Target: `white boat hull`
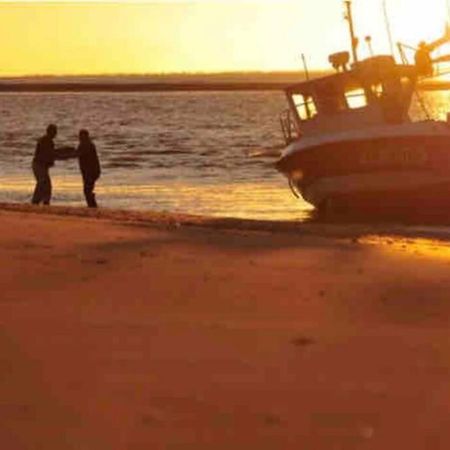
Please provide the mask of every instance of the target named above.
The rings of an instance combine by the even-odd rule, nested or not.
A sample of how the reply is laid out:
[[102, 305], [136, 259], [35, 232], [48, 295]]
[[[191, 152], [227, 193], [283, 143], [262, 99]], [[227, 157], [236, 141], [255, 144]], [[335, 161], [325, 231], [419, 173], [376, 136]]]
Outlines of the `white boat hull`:
[[330, 202], [337, 202], [351, 208], [394, 208], [401, 209], [410, 208], [418, 205], [436, 208], [450, 207], [450, 128], [444, 122], [425, 122], [421, 123], [371, 129], [345, 135], [325, 135], [315, 138], [302, 139], [288, 147], [277, 164], [277, 168], [287, 176], [306, 201], [319, 208]]

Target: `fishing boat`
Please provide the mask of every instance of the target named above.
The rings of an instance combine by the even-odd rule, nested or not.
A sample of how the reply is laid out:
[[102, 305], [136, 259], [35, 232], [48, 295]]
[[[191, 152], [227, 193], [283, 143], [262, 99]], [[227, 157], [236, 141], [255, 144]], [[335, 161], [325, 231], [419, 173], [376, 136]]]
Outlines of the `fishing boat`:
[[286, 145], [275, 167], [286, 176], [293, 193], [316, 207], [319, 211], [340, 210], [374, 210], [387, 209], [407, 211], [424, 205], [435, 209], [450, 208], [450, 115], [447, 121], [438, 121], [430, 118], [414, 121], [409, 114], [413, 99], [419, 100], [427, 114], [418, 91], [418, 82], [430, 74], [429, 50], [450, 40], [450, 33], [428, 47], [417, 50], [414, 64], [409, 64], [404, 57], [400, 64], [390, 55], [379, 55], [359, 61], [350, 1], [345, 1], [352, 48], [352, 62], [349, 51], [331, 55], [329, 59], [337, 73], [319, 78], [307, 80], [286, 88], [285, 92], [289, 108], [281, 114], [280, 120]]

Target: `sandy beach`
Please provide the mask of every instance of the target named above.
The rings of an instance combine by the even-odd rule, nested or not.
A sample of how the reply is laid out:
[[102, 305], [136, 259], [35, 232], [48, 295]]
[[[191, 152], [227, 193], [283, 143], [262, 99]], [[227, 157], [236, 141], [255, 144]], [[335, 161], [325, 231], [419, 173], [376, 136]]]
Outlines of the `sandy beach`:
[[430, 450], [450, 448], [450, 348], [448, 343], [450, 268], [450, 248], [447, 234], [439, 228], [388, 230], [367, 226], [276, 224], [164, 215], [144, 215], [51, 208], [47, 210], [4, 205], [0, 212], [0, 320], [0, 448], [14, 450], [115, 449], [276, 450], [387, 449]]

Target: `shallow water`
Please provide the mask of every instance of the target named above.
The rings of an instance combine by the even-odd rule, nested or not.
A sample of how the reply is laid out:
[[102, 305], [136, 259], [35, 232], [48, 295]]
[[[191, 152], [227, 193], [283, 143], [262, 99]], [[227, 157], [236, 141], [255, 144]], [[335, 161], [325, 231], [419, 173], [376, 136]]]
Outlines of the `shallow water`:
[[[293, 197], [284, 178], [276, 172], [270, 159], [252, 158], [247, 154], [259, 149], [273, 149], [283, 144], [277, 114], [286, 107], [283, 94], [276, 92], [185, 92], [181, 93], [18, 93], [0, 94], [0, 201], [29, 202], [34, 183], [30, 166], [36, 140], [51, 121], [57, 123], [60, 129], [56, 145], [75, 145], [77, 129], [88, 128], [95, 138], [104, 173], [96, 188], [100, 205], [114, 208], [139, 209], [264, 219], [303, 219], [309, 216], [312, 207]], [[58, 161], [52, 172], [55, 204], [82, 205], [81, 181], [76, 161]], [[448, 96], [431, 94], [432, 112], [443, 116]]]

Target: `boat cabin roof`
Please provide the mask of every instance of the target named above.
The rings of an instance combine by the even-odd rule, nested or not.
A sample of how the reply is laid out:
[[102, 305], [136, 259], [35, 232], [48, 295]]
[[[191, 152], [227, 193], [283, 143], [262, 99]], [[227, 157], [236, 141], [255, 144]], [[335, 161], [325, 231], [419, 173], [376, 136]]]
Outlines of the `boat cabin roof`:
[[386, 55], [370, 58], [354, 64], [350, 70], [319, 78], [306, 81], [289, 86], [285, 90], [288, 95], [299, 94], [306, 97], [319, 96], [322, 94], [330, 95], [332, 93], [346, 92], [383, 83], [390, 80], [399, 80], [403, 78], [408, 78], [413, 81], [417, 76], [416, 67], [411, 65], [400, 65], [396, 64], [392, 56]]
[[398, 65], [391, 56], [378, 56], [354, 64], [350, 70], [296, 84], [285, 89], [289, 104], [288, 114], [282, 120], [282, 127], [287, 143], [304, 135], [319, 134], [337, 132], [389, 123], [401, 123], [409, 121], [409, 109], [417, 78], [416, 66]]

